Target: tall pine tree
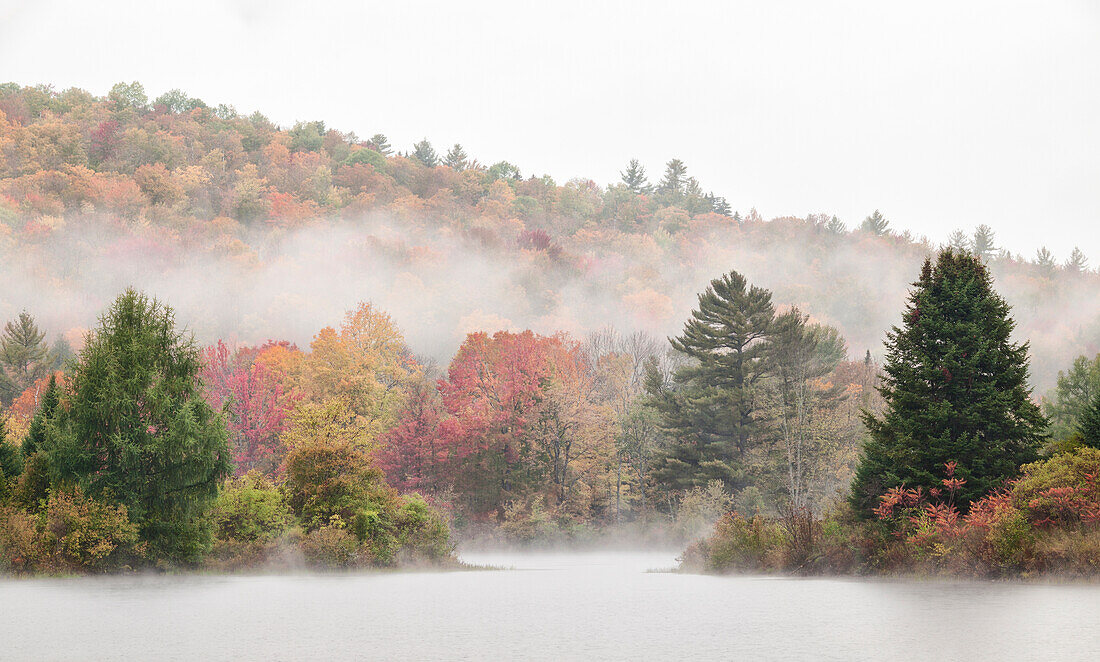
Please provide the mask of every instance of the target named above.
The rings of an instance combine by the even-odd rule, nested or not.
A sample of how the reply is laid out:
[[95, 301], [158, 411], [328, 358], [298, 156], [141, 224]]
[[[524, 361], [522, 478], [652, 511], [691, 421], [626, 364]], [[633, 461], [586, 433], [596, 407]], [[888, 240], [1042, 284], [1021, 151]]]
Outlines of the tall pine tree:
[[940, 253], [935, 265], [927, 259], [910, 295], [902, 326], [889, 332], [881, 391], [887, 405], [881, 418], [865, 412], [864, 420], [870, 434], [852, 488], [852, 504], [866, 516], [887, 489], [900, 486], [942, 489], [945, 462], [958, 461], [957, 476], [967, 481], [955, 498], [963, 508], [1016, 474], [1020, 465], [1034, 460], [1047, 422], [1031, 398], [1028, 384], [1028, 345], [1010, 340], [1014, 325], [1008, 304], [994, 291], [987, 267], [972, 253], [948, 249]]
[[755, 390], [767, 367], [765, 352], [774, 311], [769, 290], [749, 285], [740, 273], [732, 272], [712, 281], [699, 298], [699, 304], [680, 337], [671, 340], [672, 346], [692, 360], [675, 372], [671, 385], [665, 384], [651, 365], [646, 381], [650, 403], [660, 415], [662, 428], [673, 441], [654, 462], [652, 476], [657, 483], [673, 489], [683, 489], [704, 485], [711, 480], [720, 480], [733, 489], [744, 483], [743, 458], [754, 438], [757, 424], [753, 417]]
[[3, 364], [16, 388], [22, 391], [47, 372], [49, 360], [49, 349], [45, 341], [45, 333], [39, 329], [33, 317], [24, 311], [15, 319], [6, 323], [3, 333], [0, 337], [0, 360]]
[[652, 192], [652, 186], [649, 185], [644, 167], [641, 166], [637, 159], [630, 159], [626, 170], [620, 173], [622, 182], [635, 194], [647, 194]]

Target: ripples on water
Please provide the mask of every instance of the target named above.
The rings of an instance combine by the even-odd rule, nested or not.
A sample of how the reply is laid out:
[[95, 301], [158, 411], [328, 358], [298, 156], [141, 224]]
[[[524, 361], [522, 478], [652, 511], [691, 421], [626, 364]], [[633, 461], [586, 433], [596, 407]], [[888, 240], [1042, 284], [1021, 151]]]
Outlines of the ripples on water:
[[648, 571], [673, 567], [674, 554], [605, 552], [546, 554], [467, 554], [464, 561], [513, 569], [496, 571], [270, 576], [79, 578], [0, 581], [0, 660], [169, 659], [173, 660], [452, 659], [738, 659], [815, 660], [1094, 659], [1100, 647], [1100, 586], [696, 576]]

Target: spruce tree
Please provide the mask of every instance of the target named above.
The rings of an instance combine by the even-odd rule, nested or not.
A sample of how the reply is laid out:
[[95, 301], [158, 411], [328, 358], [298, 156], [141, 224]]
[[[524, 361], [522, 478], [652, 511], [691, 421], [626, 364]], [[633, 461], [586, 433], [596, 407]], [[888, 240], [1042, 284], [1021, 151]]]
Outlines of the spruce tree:
[[439, 161], [438, 156], [432, 145], [426, 138], [414, 145], [414, 149], [413, 156], [424, 165], [430, 168], [438, 165]]
[[88, 494], [125, 504], [154, 560], [172, 563], [196, 562], [209, 544], [211, 534], [203, 516], [231, 468], [225, 424], [204, 400], [198, 375], [201, 368], [201, 352], [189, 334], [176, 330], [173, 309], [130, 289], [116, 299], [82, 349], [71, 376], [65, 407], [58, 410], [56, 442], [49, 443], [50, 460], [61, 481], [78, 483]]
[[887, 489], [900, 486], [942, 489], [945, 462], [957, 461], [956, 476], [967, 480], [955, 499], [963, 508], [1016, 474], [1020, 465], [1034, 460], [1047, 422], [1033, 401], [1028, 386], [1028, 345], [1010, 340], [1014, 325], [1008, 304], [994, 291], [987, 267], [974, 254], [948, 249], [940, 253], [934, 266], [928, 258], [910, 296], [901, 327], [894, 327], [889, 334], [881, 391], [887, 406], [881, 417], [865, 412], [864, 419], [869, 435], [852, 487], [852, 504], [866, 516]]
[[51, 375], [46, 388], [42, 394], [39, 407], [33, 417], [22, 446], [23, 457], [28, 457], [41, 449], [46, 448], [46, 442], [47, 426], [53, 418], [59, 403], [60, 391], [55, 377]]
[[731, 272], [712, 282], [699, 297], [699, 304], [679, 337], [671, 340], [672, 347], [692, 360], [674, 373], [672, 385], [666, 385], [651, 365], [645, 381], [650, 403], [659, 413], [662, 428], [673, 441], [654, 462], [652, 474], [654, 481], [673, 489], [684, 489], [704, 485], [711, 480], [720, 480], [732, 489], [744, 484], [743, 458], [755, 437], [757, 423], [754, 419], [756, 385], [766, 370], [766, 344], [774, 312], [769, 290], [749, 285], [741, 273]]
[[1049, 422], [1049, 434], [1054, 441], [1059, 442], [1067, 439], [1077, 432], [1081, 417], [1096, 397], [1100, 396], [1100, 353], [1091, 358], [1083, 355], [1076, 358], [1069, 369], [1065, 371], [1059, 371], [1056, 386], [1043, 400], [1043, 412]]
[[1096, 394], [1082, 413], [1079, 419], [1076, 431], [1080, 440], [1082, 445], [1100, 449], [1100, 391]]
[[0, 417], [0, 504], [6, 501], [11, 487], [23, 470], [23, 459], [18, 449], [7, 441], [6, 425], [4, 419]]

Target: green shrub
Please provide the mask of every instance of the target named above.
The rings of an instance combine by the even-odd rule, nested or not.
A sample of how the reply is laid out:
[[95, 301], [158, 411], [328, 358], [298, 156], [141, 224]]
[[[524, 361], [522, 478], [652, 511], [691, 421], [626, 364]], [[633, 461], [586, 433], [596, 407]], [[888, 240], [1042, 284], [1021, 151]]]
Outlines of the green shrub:
[[282, 550], [284, 537], [294, 523], [294, 518], [285, 502], [282, 492], [265, 477], [257, 472], [253, 471], [224, 485], [210, 513], [215, 539], [207, 564], [223, 569], [238, 569], [263, 565]]
[[346, 568], [355, 564], [358, 559], [358, 542], [355, 536], [349, 532], [337, 516], [330, 524], [319, 528], [306, 534], [301, 541], [301, 549], [304, 557], [308, 564], [315, 567], [331, 569]]
[[78, 488], [57, 489], [50, 494], [45, 513], [45, 526], [41, 536], [44, 550], [58, 569], [104, 571], [116, 570], [143, 558], [146, 546], [140, 542], [137, 525], [129, 520], [126, 506], [107, 503], [84, 495]]
[[39, 569], [44, 556], [38, 529], [38, 519], [32, 515], [16, 508], [0, 507], [0, 571], [18, 573], [33, 571]]
[[1031, 558], [1035, 542], [1035, 531], [1024, 514], [1018, 511], [1013, 511], [1006, 514], [993, 523], [987, 535], [993, 554], [992, 560], [1001, 568], [1023, 568]]
[[37, 511], [44, 507], [48, 498], [51, 478], [51, 473], [48, 455], [43, 452], [36, 452], [26, 459], [23, 472], [12, 490], [11, 498], [14, 503], [33, 511]]
[[251, 471], [240, 478], [227, 482], [219, 494], [211, 511], [216, 539], [220, 541], [228, 541], [266, 544], [282, 536], [293, 521], [293, 517], [281, 493], [267, 478], [255, 471]]
[[760, 515], [746, 518], [737, 513], [728, 513], [717, 522], [713, 535], [703, 543], [704, 563], [706, 569], [712, 571], [741, 570], [767, 570], [780, 569], [783, 565], [786, 543], [786, 535], [780, 525]]
[[450, 530], [440, 513], [429, 505], [420, 494], [415, 493], [402, 496], [403, 503], [396, 513], [397, 536], [402, 561], [425, 561], [437, 563], [450, 559], [454, 549], [450, 539]]
[[1032, 524], [1041, 525], [1075, 526], [1081, 524], [1100, 525], [1100, 448], [1080, 447], [1073, 451], [1059, 454], [1047, 460], [1025, 465], [1022, 469], [1022, 476], [1011, 488], [1013, 504], [1024, 513]]

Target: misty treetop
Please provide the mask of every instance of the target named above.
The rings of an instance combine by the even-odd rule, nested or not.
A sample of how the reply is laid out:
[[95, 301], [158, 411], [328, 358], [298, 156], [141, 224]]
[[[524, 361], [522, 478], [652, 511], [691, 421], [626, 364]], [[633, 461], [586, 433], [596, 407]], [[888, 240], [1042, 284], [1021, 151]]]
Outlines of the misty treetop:
[[[436, 147], [423, 135], [414, 144], [396, 145], [382, 131], [364, 139], [315, 119], [280, 128], [260, 113], [245, 115], [174, 90], [152, 99], [139, 83], [119, 83], [101, 97], [77, 89], [0, 85], [0, 253], [13, 276], [10, 298], [0, 302], [0, 314], [10, 320], [40, 292], [70, 303], [38, 311], [40, 321], [72, 343], [120, 289], [150, 273], [164, 275], [167, 282], [199, 281], [216, 299], [224, 289], [208, 279], [232, 280], [251, 296], [234, 296], [230, 306], [173, 294], [173, 301], [205, 344], [234, 334], [257, 343], [272, 335], [305, 341], [313, 321], [332, 312], [320, 290], [336, 290], [351, 279], [370, 282], [372, 299], [404, 321], [414, 350], [444, 360], [482, 318], [502, 318], [516, 328], [595, 330], [612, 316], [621, 327], [673, 334], [698, 290], [731, 266], [843, 333], [855, 352], [877, 347], [905, 293], [908, 275], [935, 246], [892, 227], [887, 210], [872, 210], [864, 221], [823, 214], [765, 220], [733, 189], [715, 196], [680, 158], [644, 163], [625, 154], [621, 180], [600, 185], [584, 177], [561, 182], [506, 161], [483, 164], [468, 146]], [[1020, 335], [1031, 339], [1036, 383], [1045, 389], [1082, 346], [1100, 343], [1100, 321], [1077, 303], [1093, 292], [1097, 280], [1080, 250], [1060, 261], [1042, 248], [1031, 261], [999, 249], [992, 228], [979, 228], [951, 240], [983, 255], [1017, 313]], [[485, 276], [479, 297], [463, 289], [470, 273]], [[423, 285], [417, 297], [409, 297], [397, 283]], [[431, 313], [432, 325], [412, 324], [411, 317]]]

